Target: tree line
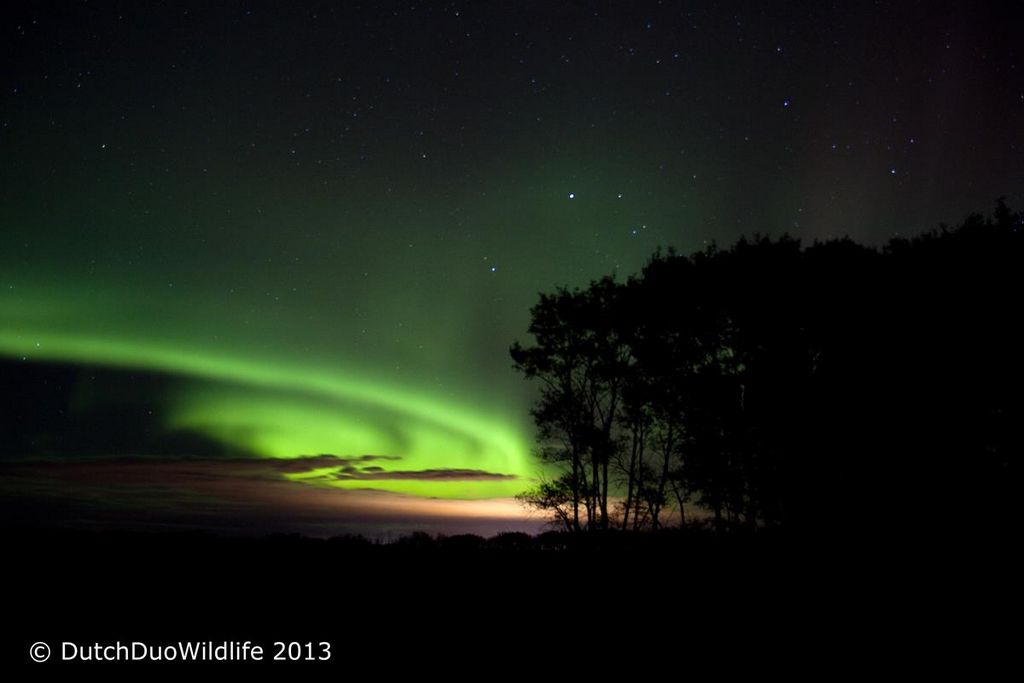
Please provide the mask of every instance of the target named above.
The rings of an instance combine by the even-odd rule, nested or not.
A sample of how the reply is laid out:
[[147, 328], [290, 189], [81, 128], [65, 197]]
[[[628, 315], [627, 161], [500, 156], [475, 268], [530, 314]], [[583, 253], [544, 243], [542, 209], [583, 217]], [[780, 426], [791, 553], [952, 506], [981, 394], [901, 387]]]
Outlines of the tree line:
[[1012, 517], [1022, 445], [1021, 285], [1023, 216], [999, 201], [992, 216], [971, 215], [955, 230], [945, 226], [912, 238], [895, 238], [877, 248], [838, 238], [805, 246], [791, 237], [742, 239], [727, 249], [713, 246], [688, 256], [671, 251], [655, 253], [640, 273], [621, 282], [607, 276], [584, 287], [542, 293], [531, 311], [531, 345], [512, 344], [513, 367], [540, 386], [533, 413], [544, 472], [521, 502], [545, 512], [565, 531], [654, 529], [688, 523], [695, 512], [716, 530], [779, 528], [825, 531], [837, 528], [919, 532], [1006, 524]]

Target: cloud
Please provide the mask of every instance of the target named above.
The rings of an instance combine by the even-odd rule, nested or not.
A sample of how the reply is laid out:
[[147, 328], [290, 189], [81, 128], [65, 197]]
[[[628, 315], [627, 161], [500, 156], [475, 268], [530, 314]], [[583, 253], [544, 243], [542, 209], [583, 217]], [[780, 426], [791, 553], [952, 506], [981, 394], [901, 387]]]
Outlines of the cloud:
[[[362, 463], [380, 461], [394, 461], [401, 460], [401, 456], [381, 455], [341, 456], [329, 454], [321, 454], [319, 455], [308, 455], [291, 458], [256, 459], [255, 462], [264, 463], [269, 463], [275, 471], [283, 473], [298, 473], [333, 467], [340, 467], [344, 470], [360, 471], [357, 464]], [[378, 466], [373, 467], [378, 470], [383, 469]]]
[[487, 480], [511, 480], [518, 479], [516, 475], [496, 473], [472, 469], [455, 469], [443, 468], [419, 470], [395, 471], [386, 471], [379, 467], [368, 467], [359, 472], [352, 473], [344, 469], [333, 477], [337, 480], [409, 480], [432, 481], [464, 481]]
[[[158, 475], [185, 473], [194, 477], [246, 477], [279, 479], [286, 474], [297, 474], [335, 468], [355, 472], [361, 471], [360, 463], [401, 460], [400, 456], [380, 455], [340, 456], [329, 454], [299, 456], [291, 458], [229, 457], [185, 457], [127, 456], [99, 457], [55, 457], [0, 461], [0, 472], [5, 476], [18, 476], [33, 472], [60, 471], [72, 476], [87, 479], [93, 474], [101, 478], [118, 471], [120, 477], [133, 478], [134, 473], [143, 479], [156, 482]], [[374, 470], [383, 471], [378, 465]]]
[[[264, 533], [275, 530], [298, 531], [314, 536], [332, 536], [342, 532], [387, 533], [403, 533], [418, 529], [448, 533], [472, 532], [485, 537], [506, 530], [538, 531], [544, 522], [533, 518], [513, 499], [443, 500], [376, 490], [355, 489], [296, 481], [285, 476], [330, 467], [344, 468], [359, 464], [394, 461], [397, 457], [363, 457], [311, 456], [284, 461], [261, 459], [248, 460], [127, 458], [95, 459], [61, 459], [9, 462], [0, 465], [0, 526], [83, 526], [91, 528], [202, 528], [229, 533]], [[424, 470], [420, 471], [364, 472], [363, 476], [442, 480], [508, 477], [474, 470]], [[310, 479], [321, 484], [321, 478]]]
[[[437, 499], [385, 491], [352, 490], [321, 484], [340, 479], [396, 479], [442, 481], [516, 479], [512, 476], [469, 469], [383, 470], [382, 464], [401, 460], [399, 456], [381, 455], [341, 456], [324, 454], [288, 459], [115, 457], [109, 458], [56, 458], [0, 462], [0, 527], [17, 524], [133, 528], [203, 528], [229, 533], [266, 533], [273, 530], [295, 530], [314, 535], [330, 535], [343, 532], [407, 532], [417, 529], [487, 535], [509, 530], [538, 530], [541, 525], [511, 498], [478, 500]], [[290, 477], [307, 472], [312, 473], [300, 483]], [[349, 468], [356, 468], [357, 474], [337, 475]], [[322, 469], [328, 469], [324, 476], [315, 476]]]

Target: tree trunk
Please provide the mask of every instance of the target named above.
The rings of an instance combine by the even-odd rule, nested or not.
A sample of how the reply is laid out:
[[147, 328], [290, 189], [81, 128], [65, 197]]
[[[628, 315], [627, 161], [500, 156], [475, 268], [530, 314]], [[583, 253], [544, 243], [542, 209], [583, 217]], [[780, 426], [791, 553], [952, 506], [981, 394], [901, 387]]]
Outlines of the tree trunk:
[[680, 527], [685, 527], [686, 521], [684, 503], [684, 497], [682, 491], [682, 486], [673, 481], [672, 484], [673, 491], [677, 499], [679, 505], [680, 515]]
[[603, 476], [601, 498], [602, 522], [602, 529], [606, 530], [609, 528], [608, 505], [608, 480], [610, 453], [607, 452], [602, 462]]
[[573, 531], [580, 532], [579, 515], [580, 491], [579, 472], [579, 467], [580, 463], [577, 448], [573, 446], [572, 463], [573, 468], [572, 475], [573, 503]]
[[642, 429], [638, 423], [634, 423], [632, 431], [632, 442], [630, 463], [627, 475], [627, 493], [624, 508], [624, 516], [622, 524], [622, 528], [624, 531], [628, 529], [629, 517], [633, 498], [638, 450], [638, 442], [641, 437], [638, 430]]
[[657, 530], [659, 526], [659, 517], [665, 494], [665, 489], [667, 484], [669, 468], [673, 444], [674, 428], [670, 423], [663, 447], [663, 465], [652, 516], [652, 529]]

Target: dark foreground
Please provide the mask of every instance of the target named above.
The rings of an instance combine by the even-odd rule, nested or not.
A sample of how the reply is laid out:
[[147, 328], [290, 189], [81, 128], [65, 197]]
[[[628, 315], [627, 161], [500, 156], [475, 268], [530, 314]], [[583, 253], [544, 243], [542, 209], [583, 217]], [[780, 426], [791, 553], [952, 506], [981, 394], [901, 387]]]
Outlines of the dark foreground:
[[[565, 536], [432, 539], [420, 536], [382, 547], [356, 538], [321, 540], [290, 536], [226, 538], [202, 534], [169, 534], [9, 531], [4, 534], [4, 636], [1, 669], [53, 674], [63, 679], [86, 672], [130, 675], [159, 666], [180, 675], [209, 666], [231, 676], [268, 668], [278, 676], [375, 671], [383, 675], [459, 673], [484, 678], [530, 675], [583, 677], [585, 672], [629, 675], [653, 666], [682, 671], [706, 662], [722, 670], [752, 667], [822, 675], [869, 669], [884, 660], [889, 673], [911, 673], [970, 652], [975, 673], [1007, 648], [1012, 631], [999, 626], [999, 613], [1014, 613], [1019, 583], [1008, 554], [994, 538], [962, 540], [944, 546], [892, 539], [871, 547], [758, 533], [717, 536], [704, 532], [635, 536], [613, 535], [577, 540]], [[83, 647], [141, 642], [157, 646], [182, 641], [261, 645], [264, 660], [214, 662], [62, 661], [61, 642]], [[51, 660], [32, 663], [28, 649], [38, 641], [51, 645]]]

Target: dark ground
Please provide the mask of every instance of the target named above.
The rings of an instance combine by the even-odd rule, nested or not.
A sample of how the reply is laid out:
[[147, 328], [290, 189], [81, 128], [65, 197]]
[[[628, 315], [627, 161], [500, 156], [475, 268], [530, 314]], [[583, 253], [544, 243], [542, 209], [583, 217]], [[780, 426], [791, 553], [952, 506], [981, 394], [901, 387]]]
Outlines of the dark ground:
[[[196, 534], [105, 533], [9, 530], [4, 534], [6, 591], [2, 669], [67, 677], [87, 672], [132, 675], [159, 667], [181, 676], [203, 667], [234, 675], [259, 670], [282, 676], [372, 671], [390, 677], [406, 674], [585, 678], [585, 672], [641, 678], [655, 669], [668, 679], [710, 664], [722, 673], [737, 668], [831, 677], [841, 673], [912, 674], [966, 664], [975, 675], [1009, 652], [1015, 619], [1019, 578], [1008, 552], [995, 552], [991, 538], [942, 547], [887, 542], [872, 549], [759, 534], [723, 538], [695, 532], [632, 537], [619, 535], [566, 545], [564, 536], [498, 538], [452, 537], [441, 542], [423, 536], [380, 547], [354, 539], [319, 540], [290, 536], [245, 539]], [[270, 647], [274, 641], [331, 642], [330, 661], [241, 663], [31, 662], [26, 655], [33, 642], [111, 643], [118, 641], [157, 644], [182, 640], [251, 641]]]

